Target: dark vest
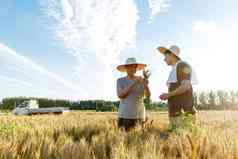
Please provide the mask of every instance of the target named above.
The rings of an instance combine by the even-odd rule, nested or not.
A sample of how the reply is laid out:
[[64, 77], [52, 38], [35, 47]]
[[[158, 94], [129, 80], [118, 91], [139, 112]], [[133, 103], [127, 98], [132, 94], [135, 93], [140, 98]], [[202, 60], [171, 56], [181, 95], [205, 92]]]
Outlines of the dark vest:
[[[177, 65], [176, 74], [177, 72], [177, 82], [175, 83], [170, 83], [169, 86], [169, 92], [176, 90], [181, 84], [182, 81], [185, 80], [190, 80], [191, 82], [191, 76], [192, 72], [191, 67], [187, 64], [183, 62], [182, 62]], [[193, 88], [191, 87], [192, 88], [182, 94], [177, 96], [174, 96], [168, 99], [168, 104], [172, 105], [185, 106], [193, 106]]]

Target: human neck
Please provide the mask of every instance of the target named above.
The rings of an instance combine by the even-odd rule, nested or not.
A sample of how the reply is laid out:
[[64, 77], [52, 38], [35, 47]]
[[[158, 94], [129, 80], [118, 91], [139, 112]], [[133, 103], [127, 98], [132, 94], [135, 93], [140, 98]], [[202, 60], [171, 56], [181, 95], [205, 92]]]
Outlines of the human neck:
[[127, 75], [127, 78], [130, 79], [134, 79], [135, 75], [134, 74], [132, 75]]
[[180, 61], [178, 59], [174, 59], [172, 62], [172, 66], [174, 66]]

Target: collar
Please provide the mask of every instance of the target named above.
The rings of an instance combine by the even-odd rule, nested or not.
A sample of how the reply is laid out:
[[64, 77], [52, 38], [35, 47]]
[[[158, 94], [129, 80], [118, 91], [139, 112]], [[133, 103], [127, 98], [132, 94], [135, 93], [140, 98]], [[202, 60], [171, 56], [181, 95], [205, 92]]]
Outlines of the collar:
[[182, 60], [178, 60], [174, 65], [171, 66], [174, 68], [176, 68], [178, 64], [184, 62]]

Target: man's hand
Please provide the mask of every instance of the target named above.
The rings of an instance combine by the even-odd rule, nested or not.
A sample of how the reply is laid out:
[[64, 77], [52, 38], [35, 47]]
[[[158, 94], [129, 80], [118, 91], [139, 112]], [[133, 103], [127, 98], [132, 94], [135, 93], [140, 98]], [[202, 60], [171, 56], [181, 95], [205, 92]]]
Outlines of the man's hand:
[[135, 83], [136, 84], [144, 83], [144, 79], [141, 77], [136, 77], [135, 81], [134, 79]]
[[162, 94], [158, 97], [162, 100], [168, 100], [170, 97], [169, 93], [164, 93]]
[[142, 77], [138, 77], [133, 80], [134, 82], [130, 85], [119, 92], [118, 93], [118, 97], [121, 99], [123, 99], [127, 97], [130, 92], [131, 92], [133, 88], [137, 86], [137, 84], [140, 84], [143, 80], [143, 78]]
[[143, 75], [144, 79], [148, 80], [151, 75], [151, 74], [150, 70], [145, 70], [145, 68], [143, 71]]
[[160, 95], [160, 99], [162, 100], [166, 100], [170, 98], [170, 97], [177, 96], [182, 94], [190, 89], [191, 89], [192, 86], [190, 81], [188, 80], [183, 80], [181, 83], [181, 84], [177, 89], [173, 91], [168, 93], [162, 93], [164, 94]]

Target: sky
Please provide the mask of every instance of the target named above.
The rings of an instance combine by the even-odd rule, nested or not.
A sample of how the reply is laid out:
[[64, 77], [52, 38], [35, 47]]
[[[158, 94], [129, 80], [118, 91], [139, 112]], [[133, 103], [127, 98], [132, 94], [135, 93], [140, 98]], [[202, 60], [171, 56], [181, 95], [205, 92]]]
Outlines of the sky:
[[190, 64], [196, 72], [199, 83], [193, 87], [196, 91], [219, 90], [238, 90], [237, 60], [238, 56], [237, 50], [238, 32], [238, 1], [234, 0], [189, 0], [81, 0], [37, 0], [33, 1], [23, 0], [4, 0], [0, 6], [0, 98], [20, 96], [43, 97], [59, 99], [81, 100], [86, 99], [94, 99], [117, 100], [116, 89], [116, 80], [126, 74], [116, 71], [116, 66], [124, 63], [128, 57], [136, 57], [138, 61], [147, 64], [152, 74], [150, 78], [150, 86], [153, 100], [159, 100], [159, 95], [167, 90], [166, 81], [171, 68], [164, 63], [164, 57], [154, 49], [159, 46], [165, 46], [176, 45], [180, 47], [182, 59]]

